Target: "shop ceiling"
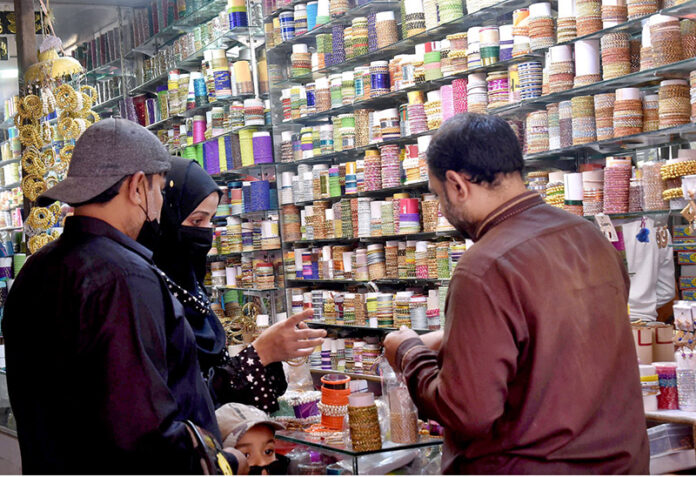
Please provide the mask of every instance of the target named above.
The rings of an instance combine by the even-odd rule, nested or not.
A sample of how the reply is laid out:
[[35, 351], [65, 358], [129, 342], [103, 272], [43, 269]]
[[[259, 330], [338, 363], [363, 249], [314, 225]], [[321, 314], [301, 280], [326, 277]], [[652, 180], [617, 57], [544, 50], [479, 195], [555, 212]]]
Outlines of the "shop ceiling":
[[141, 7], [148, 4], [148, 0], [51, 0], [49, 5], [54, 14], [56, 34], [63, 40], [64, 48], [68, 49], [83, 42], [91, 40], [98, 34], [112, 28], [118, 24], [118, 7], [124, 7], [128, 8]]
[[50, 6], [61, 5], [72, 5], [77, 6], [84, 5], [107, 6], [139, 7], [147, 6], [150, 2], [149, 0], [50, 0]]

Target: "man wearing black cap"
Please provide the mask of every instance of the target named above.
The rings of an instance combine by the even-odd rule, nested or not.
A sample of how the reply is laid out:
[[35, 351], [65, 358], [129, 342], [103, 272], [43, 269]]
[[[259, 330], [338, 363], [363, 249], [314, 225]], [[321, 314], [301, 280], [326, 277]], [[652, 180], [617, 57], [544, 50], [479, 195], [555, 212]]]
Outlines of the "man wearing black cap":
[[40, 197], [40, 203], [65, 202], [75, 206], [75, 215], [68, 218], [62, 236], [30, 257], [17, 278], [8, 297], [2, 327], [6, 343], [7, 375], [10, 398], [16, 420], [24, 473], [55, 474], [201, 473], [199, 459], [184, 421], [189, 420], [220, 439], [212, 402], [200, 375], [194, 336], [184, 317], [182, 305], [170, 295], [158, 269], [151, 262], [152, 253], [135, 241], [139, 234], [152, 233], [159, 219], [165, 175], [170, 166], [170, 156], [157, 138], [141, 126], [123, 119], [105, 119], [88, 128], [76, 144], [67, 178]]

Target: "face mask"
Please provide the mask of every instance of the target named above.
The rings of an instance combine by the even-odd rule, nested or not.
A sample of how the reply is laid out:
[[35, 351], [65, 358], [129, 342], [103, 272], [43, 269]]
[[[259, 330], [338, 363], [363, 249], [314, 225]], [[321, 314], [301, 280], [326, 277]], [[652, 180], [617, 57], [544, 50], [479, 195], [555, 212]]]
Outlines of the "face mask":
[[205, 276], [206, 266], [206, 256], [212, 247], [213, 237], [213, 228], [181, 226], [179, 231], [181, 244], [188, 255], [195, 272], [196, 276], [199, 280], [203, 280]]
[[140, 205], [141, 210], [145, 213], [145, 220], [136, 241], [143, 245], [154, 252], [158, 247], [161, 236], [160, 224], [158, 219], [150, 219], [148, 214], [147, 189], [146, 187], [145, 197], [146, 201], [145, 209]]
[[276, 460], [264, 466], [249, 466], [249, 475], [262, 475], [262, 472], [265, 470], [268, 475], [287, 475], [287, 471], [290, 460], [285, 456], [277, 454], [276, 456]]

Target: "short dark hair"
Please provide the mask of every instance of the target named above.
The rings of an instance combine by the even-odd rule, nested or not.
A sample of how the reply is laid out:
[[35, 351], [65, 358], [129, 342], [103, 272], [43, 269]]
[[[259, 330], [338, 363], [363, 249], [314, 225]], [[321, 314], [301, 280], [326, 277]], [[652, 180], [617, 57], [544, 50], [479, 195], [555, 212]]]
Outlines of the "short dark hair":
[[447, 170], [465, 173], [471, 175], [470, 182], [478, 184], [483, 183], [495, 185], [500, 176], [516, 172], [523, 173], [524, 162], [520, 145], [517, 136], [504, 119], [493, 115], [470, 113], [463, 113], [454, 116], [445, 122], [434, 136], [427, 150], [427, 160], [429, 168], [438, 179], [445, 180]]
[[[132, 177], [132, 175], [126, 175], [113, 185], [101, 193], [94, 197], [84, 202], [76, 204], [70, 204], [71, 206], [76, 207], [93, 204], [105, 204], [109, 202], [119, 194], [121, 186], [128, 178]], [[149, 186], [152, 186], [153, 174], [146, 175]]]

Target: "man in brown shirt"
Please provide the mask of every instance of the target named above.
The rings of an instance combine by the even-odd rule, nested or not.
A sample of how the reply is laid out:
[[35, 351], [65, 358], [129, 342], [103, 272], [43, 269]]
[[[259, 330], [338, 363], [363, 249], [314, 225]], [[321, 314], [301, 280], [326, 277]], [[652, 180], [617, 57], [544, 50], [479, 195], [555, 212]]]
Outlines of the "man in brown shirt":
[[618, 254], [593, 223], [545, 204], [538, 194], [526, 191], [521, 174], [524, 164], [517, 138], [505, 121], [492, 115], [462, 114], [447, 121], [434, 137], [428, 150], [430, 190], [439, 196], [442, 212], [458, 230], [476, 242], [459, 260], [448, 289], [445, 330], [420, 337], [411, 330], [402, 329], [385, 337], [386, 356], [396, 369], [402, 371], [415, 402], [423, 416], [437, 420], [445, 427], [445, 450], [442, 463], [442, 473], [504, 474], [649, 473], [649, 454], [637, 359], [630, 330], [627, 308], [629, 279]]

